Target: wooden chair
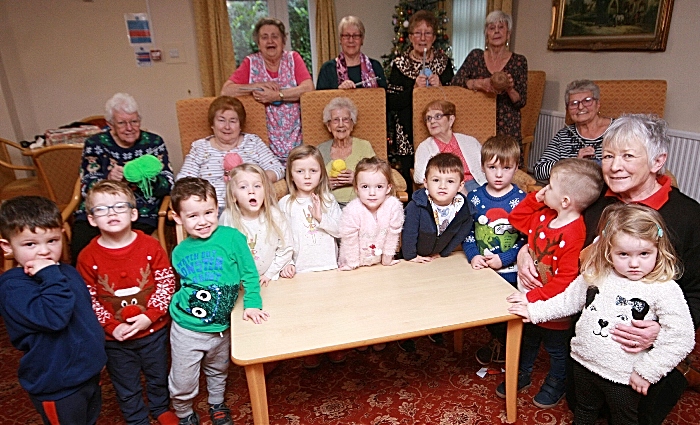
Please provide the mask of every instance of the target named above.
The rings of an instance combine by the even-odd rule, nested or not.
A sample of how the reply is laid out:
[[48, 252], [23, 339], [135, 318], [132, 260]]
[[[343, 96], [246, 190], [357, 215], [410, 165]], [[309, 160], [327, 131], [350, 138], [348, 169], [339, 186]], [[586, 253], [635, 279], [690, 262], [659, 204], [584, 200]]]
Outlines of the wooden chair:
[[[176, 112], [183, 158], [188, 154], [193, 142], [204, 137], [210, 136], [213, 132], [209, 125], [207, 115], [209, 106], [216, 97], [206, 97], [202, 98], [193, 98], [176, 101]], [[267, 129], [267, 118], [264, 106], [256, 101], [249, 95], [237, 97], [242, 103], [246, 112], [246, 123], [242, 130], [247, 133], [256, 134], [269, 146], [269, 140]], [[289, 192], [283, 179], [273, 184], [278, 200]]]
[[[332, 90], [312, 91], [303, 94], [301, 98], [303, 136], [305, 144], [316, 146], [332, 138], [323, 119], [323, 110], [332, 99], [338, 97], [346, 97], [353, 101], [358, 109], [358, 120], [353, 129], [352, 136], [369, 141], [377, 157], [384, 160], [388, 160], [386, 124], [386, 100], [384, 88], [365, 88], [360, 90]], [[400, 173], [394, 170], [392, 176], [397, 195], [404, 203], [409, 199], [406, 191], [407, 185]]]
[[65, 144], [45, 147], [43, 148], [25, 151], [25, 155], [31, 156], [35, 164], [38, 178], [45, 191], [48, 198], [52, 200], [58, 205], [59, 209], [63, 210], [71, 201], [73, 194], [75, 181], [79, 177], [82, 158], [83, 144]]
[[526, 172], [529, 162], [529, 156], [534, 137], [543, 99], [546, 80], [546, 73], [543, 71], [528, 71], [527, 96], [527, 103], [521, 110], [521, 131], [524, 166]]
[[27, 149], [23, 148], [17, 143], [6, 139], [0, 138], [0, 202], [21, 195], [32, 195], [45, 196], [45, 193], [39, 181], [38, 177], [35, 176], [17, 179], [15, 170], [31, 171], [36, 172], [35, 166], [17, 165], [13, 164], [10, 154], [7, 148], [9, 146], [23, 153], [27, 152]]

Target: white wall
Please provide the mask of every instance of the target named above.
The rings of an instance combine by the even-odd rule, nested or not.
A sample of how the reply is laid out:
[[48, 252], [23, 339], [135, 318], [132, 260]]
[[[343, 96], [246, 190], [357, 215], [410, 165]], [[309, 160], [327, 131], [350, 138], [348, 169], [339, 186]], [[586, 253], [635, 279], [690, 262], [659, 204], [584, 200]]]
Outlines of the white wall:
[[666, 52], [567, 52], [546, 50], [551, 22], [551, 0], [529, 0], [518, 2], [515, 39], [517, 52], [526, 55], [530, 69], [547, 71], [547, 81], [543, 109], [549, 110], [564, 111], [564, 89], [570, 81], [578, 79], [665, 79], [668, 83], [665, 117], [672, 129], [700, 133], [700, 77], [697, 72], [700, 61], [700, 50], [697, 46], [698, 39], [698, 3], [691, 0], [675, 0]]
[[393, 46], [392, 41], [394, 36], [392, 18], [398, 0], [358, 0], [348, 1], [336, 0], [336, 16], [338, 21], [345, 16], [350, 15], [358, 16], [365, 26], [366, 33], [362, 52], [382, 63], [381, 55], [388, 54]]

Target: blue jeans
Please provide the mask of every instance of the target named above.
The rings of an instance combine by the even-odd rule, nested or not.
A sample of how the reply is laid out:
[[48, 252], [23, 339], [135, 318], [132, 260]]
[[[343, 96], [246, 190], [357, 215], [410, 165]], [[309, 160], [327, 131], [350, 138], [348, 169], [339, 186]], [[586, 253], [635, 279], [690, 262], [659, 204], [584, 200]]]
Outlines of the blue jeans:
[[540, 327], [532, 324], [526, 323], [523, 329], [523, 334], [520, 355], [520, 361], [519, 370], [530, 375], [540, 347], [541, 342], [550, 357], [550, 365], [549, 376], [559, 381], [564, 382], [566, 378], [566, 364], [570, 349], [569, 343], [571, 338], [571, 330], [553, 330]]

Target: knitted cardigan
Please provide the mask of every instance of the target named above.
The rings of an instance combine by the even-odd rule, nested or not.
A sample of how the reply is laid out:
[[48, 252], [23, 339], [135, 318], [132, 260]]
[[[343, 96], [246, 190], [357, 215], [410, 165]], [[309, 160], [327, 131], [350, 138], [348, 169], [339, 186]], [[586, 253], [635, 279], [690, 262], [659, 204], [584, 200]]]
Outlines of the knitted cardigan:
[[[481, 145], [478, 140], [471, 136], [458, 133], [453, 133], [456, 139], [469, 168], [469, 171], [480, 186], [486, 183], [486, 178], [481, 165]], [[415, 153], [414, 174], [414, 181], [418, 184], [423, 184], [428, 160], [440, 153], [438, 146], [433, 137], [429, 137], [420, 143]]]

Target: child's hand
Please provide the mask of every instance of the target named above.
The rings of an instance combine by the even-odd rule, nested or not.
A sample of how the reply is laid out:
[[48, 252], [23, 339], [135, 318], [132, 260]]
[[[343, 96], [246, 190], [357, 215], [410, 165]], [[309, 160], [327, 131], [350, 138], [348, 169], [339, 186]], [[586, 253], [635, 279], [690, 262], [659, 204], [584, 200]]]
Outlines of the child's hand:
[[522, 304], [527, 305], [529, 302], [527, 298], [526, 294], [525, 294], [521, 292], [514, 292], [506, 298], [506, 301], [516, 304]]
[[487, 268], [489, 267], [484, 256], [480, 255], [477, 255], [472, 259], [471, 264], [472, 268], [477, 270], [480, 269]]
[[414, 258], [408, 261], [418, 263], [425, 263], [430, 262], [434, 259], [433, 258], [432, 256], [428, 256], [426, 257], [418, 255]]
[[523, 322], [527, 323], [530, 322], [530, 318], [528, 309], [527, 308], [527, 304], [523, 304], [517, 303], [519, 304], [514, 304], [509, 307], [508, 310], [509, 313], [517, 315], [522, 317], [523, 318]]
[[319, 223], [320, 223], [322, 219], [322, 215], [321, 202], [319, 197], [313, 192], [310, 197], [312, 204], [309, 208], [309, 211], [313, 218]]
[[502, 262], [499, 255], [488, 255], [486, 256], [485, 257], [485, 261], [489, 268], [490, 268], [494, 270], [498, 270], [502, 268]]
[[24, 272], [30, 276], [33, 276], [41, 270], [46, 267], [52, 265], [59, 264], [55, 261], [48, 259], [40, 258], [33, 260], [27, 261], [24, 266]]
[[280, 276], [284, 278], [293, 278], [296, 272], [296, 268], [293, 264], [289, 264], [283, 268], [280, 273]]
[[339, 266], [338, 270], [343, 271], [352, 271], [354, 268], [348, 265], [345, 265], [340, 267]]
[[139, 315], [126, 319], [126, 322], [130, 324], [134, 331], [132, 335], [126, 336], [129, 337], [135, 335], [137, 332], [148, 329], [151, 326], [152, 322], [150, 318], [144, 314], [139, 314]]
[[261, 275], [259, 281], [260, 286], [266, 287], [268, 284], [271, 280], [270, 278], [264, 275]]
[[545, 192], [549, 189], [549, 185], [547, 185], [536, 193], [535, 197], [538, 202], [544, 202], [544, 196]]
[[395, 265], [399, 263], [399, 260], [395, 260], [393, 255], [382, 255], [382, 264], [385, 266], [391, 266]]
[[123, 341], [126, 339], [124, 335], [130, 327], [131, 326], [125, 323], [121, 323], [116, 327], [112, 333], [112, 336], [118, 341]]
[[630, 377], [630, 381], [629, 382], [633, 389], [637, 392], [641, 394], [646, 396], [648, 389], [650, 385], [650, 382], [641, 377], [637, 372], [633, 371]]
[[265, 321], [269, 318], [269, 313], [263, 310], [255, 308], [248, 308], [244, 309], [243, 316], [243, 320], [251, 320], [256, 324], [260, 324]]

